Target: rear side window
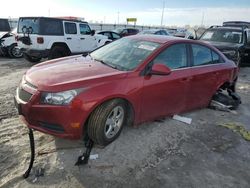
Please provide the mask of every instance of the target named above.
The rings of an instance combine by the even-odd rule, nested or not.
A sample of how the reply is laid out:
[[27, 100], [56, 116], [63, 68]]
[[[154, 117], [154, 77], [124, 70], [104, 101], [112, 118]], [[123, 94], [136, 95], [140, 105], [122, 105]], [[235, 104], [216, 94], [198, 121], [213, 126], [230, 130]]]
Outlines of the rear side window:
[[77, 28], [75, 23], [66, 22], [64, 23], [65, 29], [65, 33], [68, 34], [77, 34]]
[[193, 65], [195, 66], [202, 65], [211, 64], [213, 63], [212, 54], [210, 49], [201, 45], [192, 44], [193, 58]]
[[220, 63], [224, 62], [223, 61], [221, 58], [216, 52], [212, 51], [212, 54], [213, 64]]
[[222, 58], [221, 58], [219, 54], [209, 48], [206, 47], [201, 45], [192, 44], [193, 58], [193, 65], [195, 66], [202, 65], [213, 64], [222, 63], [224, 62]]
[[153, 64], [158, 63], [163, 64], [167, 66], [171, 69], [176, 69], [180, 68], [187, 67], [187, 54], [186, 45], [184, 44], [176, 44], [169, 47], [158, 55], [154, 60]]
[[40, 22], [40, 34], [43, 35], [63, 35], [63, 27], [62, 22], [61, 20], [45, 19], [41, 19]]
[[110, 39], [112, 38], [112, 37], [110, 33], [109, 32], [105, 32], [105, 33], [102, 34], [106, 36]]
[[112, 35], [114, 39], [118, 39], [121, 38], [118, 34], [114, 33], [112, 33]]
[[87, 35], [91, 34], [91, 30], [89, 26], [86, 24], [79, 24], [80, 30], [80, 34]]

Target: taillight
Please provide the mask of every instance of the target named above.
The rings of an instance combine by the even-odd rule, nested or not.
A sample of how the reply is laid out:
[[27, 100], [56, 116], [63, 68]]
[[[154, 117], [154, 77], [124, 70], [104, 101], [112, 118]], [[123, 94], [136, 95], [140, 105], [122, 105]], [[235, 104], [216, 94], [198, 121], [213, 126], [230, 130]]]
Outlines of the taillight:
[[44, 41], [43, 37], [37, 37], [37, 43], [39, 44], [43, 44], [44, 42]]

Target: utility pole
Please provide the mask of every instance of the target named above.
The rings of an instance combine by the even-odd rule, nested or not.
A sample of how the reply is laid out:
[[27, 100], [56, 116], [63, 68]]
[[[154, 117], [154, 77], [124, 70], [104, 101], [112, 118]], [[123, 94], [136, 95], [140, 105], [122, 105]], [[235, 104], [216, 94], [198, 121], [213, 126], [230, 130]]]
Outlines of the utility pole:
[[163, 1], [163, 6], [161, 20], [161, 28], [163, 25], [163, 20], [165, 8], [165, 1]]
[[204, 11], [202, 11], [202, 15], [201, 26], [203, 26], [204, 22]]
[[120, 12], [118, 10], [117, 14], [118, 14], [117, 20], [117, 24], [119, 24], [119, 16]]

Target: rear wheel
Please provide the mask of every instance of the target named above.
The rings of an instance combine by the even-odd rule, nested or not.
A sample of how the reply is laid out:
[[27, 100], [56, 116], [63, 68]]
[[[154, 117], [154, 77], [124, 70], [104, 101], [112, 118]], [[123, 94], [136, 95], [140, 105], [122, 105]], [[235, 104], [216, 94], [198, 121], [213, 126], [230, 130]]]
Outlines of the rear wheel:
[[61, 46], [56, 46], [52, 47], [52, 48], [49, 55], [48, 59], [54, 59], [67, 56], [70, 55], [69, 50], [68, 51], [65, 47]]
[[36, 63], [40, 61], [42, 58], [36, 57], [31, 56], [26, 54], [23, 54], [25, 59], [32, 63]]
[[115, 99], [104, 103], [98, 107], [97, 108], [91, 115], [88, 122], [88, 134], [91, 139], [97, 144], [103, 146], [105, 146], [112, 142], [119, 136], [124, 125], [126, 121], [125, 121], [127, 114], [126, 105], [123, 100], [119, 99]]

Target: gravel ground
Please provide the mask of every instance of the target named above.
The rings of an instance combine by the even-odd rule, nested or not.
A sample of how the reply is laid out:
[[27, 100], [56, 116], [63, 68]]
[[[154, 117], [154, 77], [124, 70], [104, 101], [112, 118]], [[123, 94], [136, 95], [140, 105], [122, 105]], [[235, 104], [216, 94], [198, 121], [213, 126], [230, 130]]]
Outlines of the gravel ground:
[[[83, 151], [83, 143], [79, 141], [70, 141], [56, 138], [35, 131], [36, 149], [37, 156], [30, 178], [23, 180], [22, 174], [28, 166], [30, 152], [26, 126], [18, 118], [13, 102], [13, 97], [16, 88], [22, 76], [31, 65], [23, 59], [6, 59], [0, 57], [0, 162], [0, 187], [99, 187], [214, 187], [250, 187], [250, 143], [242, 138], [239, 134], [218, 125], [224, 123], [234, 123], [243, 125], [246, 129], [250, 131], [250, 68], [242, 68], [238, 84], [238, 92], [242, 98], [242, 104], [236, 112], [223, 112], [206, 109], [202, 109], [181, 115], [192, 118], [192, 124], [189, 125], [167, 118], [161, 122], [149, 122], [136, 127], [125, 127], [117, 140], [103, 149], [94, 147], [91, 154], [99, 154], [98, 160], [90, 160], [88, 165], [79, 167], [73, 166], [77, 158]], [[36, 171], [41, 168], [45, 169], [44, 176], [36, 178]]]

